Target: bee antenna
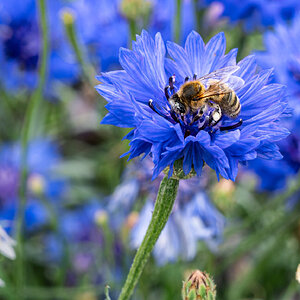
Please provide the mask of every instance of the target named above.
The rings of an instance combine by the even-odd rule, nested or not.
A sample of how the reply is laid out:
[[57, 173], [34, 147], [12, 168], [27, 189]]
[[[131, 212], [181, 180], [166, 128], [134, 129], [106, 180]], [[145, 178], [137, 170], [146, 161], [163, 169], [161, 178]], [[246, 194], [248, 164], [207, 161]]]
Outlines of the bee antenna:
[[188, 76], [186, 77], [185, 78], [185, 82], [186, 82], [191, 78]]
[[196, 72], [193, 76], [193, 80], [196, 80], [197, 79], [197, 75]]
[[233, 125], [229, 126], [220, 127], [220, 131], [222, 131], [231, 130], [241, 126], [243, 122], [242, 118], [241, 120], [240, 118], [239, 122]]

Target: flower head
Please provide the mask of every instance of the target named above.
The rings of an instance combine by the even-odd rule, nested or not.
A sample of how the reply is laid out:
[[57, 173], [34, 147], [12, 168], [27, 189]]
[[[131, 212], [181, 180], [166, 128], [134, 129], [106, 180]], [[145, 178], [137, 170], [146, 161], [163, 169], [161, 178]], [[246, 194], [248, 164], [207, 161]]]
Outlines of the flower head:
[[[275, 142], [287, 136], [289, 132], [281, 125], [280, 120], [286, 110], [285, 87], [279, 84], [268, 84], [273, 70], [267, 70], [256, 73], [256, 65], [254, 56], [248, 56], [237, 64], [236, 60], [237, 48], [225, 54], [226, 44], [224, 34], [220, 32], [205, 45], [200, 35], [193, 31], [188, 36], [184, 48], [172, 42], [167, 42], [167, 50], [171, 58], [166, 58], [166, 48], [159, 32], [154, 39], [144, 30], [133, 44], [133, 50], [120, 48], [120, 63], [124, 70], [105, 73], [98, 77], [101, 82], [96, 88], [108, 101], [107, 108], [109, 112], [101, 123], [134, 128], [126, 137], [130, 142], [129, 159], [143, 154], [152, 156], [154, 164], [153, 178], [157, 177], [160, 172], [170, 165], [170, 176], [173, 170], [173, 165], [176, 160], [182, 159], [182, 166], [185, 174], [189, 174], [192, 168], [200, 175], [204, 164], [214, 169], [217, 175], [221, 174], [225, 178], [234, 180], [238, 170], [238, 164], [260, 157], [268, 159], [278, 159], [282, 157]], [[224, 87], [231, 85], [239, 87], [231, 89], [239, 97], [240, 111], [236, 119], [230, 118], [212, 97], [212, 102], [207, 98], [203, 105], [198, 108], [183, 109], [176, 96], [185, 82], [203, 82], [203, 88], [208, 90], [216, 82]], [[231, 104], [239, 107], [232, 93]]]

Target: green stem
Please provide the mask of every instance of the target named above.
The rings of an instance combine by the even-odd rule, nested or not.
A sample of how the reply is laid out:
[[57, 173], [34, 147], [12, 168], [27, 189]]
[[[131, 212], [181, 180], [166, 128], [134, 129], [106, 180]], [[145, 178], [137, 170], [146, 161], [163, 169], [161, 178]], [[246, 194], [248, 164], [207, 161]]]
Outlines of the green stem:
[[198, 6], [199, 6], [199, 0], [194, 0], [194, 9], [196, 24], [196, 29], [199, 33], [200, 32], [201, 24], [201, 18]]
[[84, 52], [82, 48], [79, 44], [78, 41], [75, 28], [74, 25], [74, 17], [71, 11], [67, 10], [66, 10], [62, 13], [62, 17], [66, 32], [71, 45], [75, 53], [77, 60], [79, 63], [83, 73], [84, 80], [88, 82], [91, 86], [94, 86], [93, 81], [92, 75], [90, 75], [94, 73], [93, 67], [87, 64], [85, 59], [84, 58]]
[[165, 225], [166, 224], [172, 210], [175, 199], [176, 198], [179, 180], [165, 176], [161, 182], [152, 216], [152, 218], [143, 241], [136, 254], [132, 265], [118, 300], [128, 300], [132, 294], [134, 289], [145, 266], [151, 252]]
[[182, 0], [177, 0], [176, 3], [176, 11], [174, 29], [174, 41], [177, 43], [179, 43], [181, 38], [181, 5]]
[[37, 0], [38, 2], [41, 27], [42, 44], [40, 56], [39, 69], [38, 71], [39, 79], [38, 87], [33, 94], [30, 100], [26, 112], [23, 127], [21, 133], [21, 146], [22, 150], [21, 165], [21, 175], [19, 193], [19, 204], [16, 217], [16, 228], [17, 250], [17, 257], [16, 261], [17, 267], [17, 275], [16, 273], [18, 292], [19, 292], [18, 299], [22, 299], [22, 289], [24, 285], [24, 280], [23, 241], [23, 237], [22, 233], [26, 203], [27, 166], [28, 144], [33, 125], [42, 95], [46, 80], [48, 51], [49, 46], [48, 43], [48, 32], [46, 16], [46, 0]]

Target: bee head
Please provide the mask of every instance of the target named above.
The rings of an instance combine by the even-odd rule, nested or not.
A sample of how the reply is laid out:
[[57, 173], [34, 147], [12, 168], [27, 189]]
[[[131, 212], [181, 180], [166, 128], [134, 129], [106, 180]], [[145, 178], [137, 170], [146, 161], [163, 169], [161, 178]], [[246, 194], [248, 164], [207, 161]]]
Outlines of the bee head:
[[180, 99], [180, 98], [177, 93], [175, 93], [170, 97], [169, 102], [174, 112], [180, 115], [186, 115], [189, 111], [189, 107], [184, 104]]

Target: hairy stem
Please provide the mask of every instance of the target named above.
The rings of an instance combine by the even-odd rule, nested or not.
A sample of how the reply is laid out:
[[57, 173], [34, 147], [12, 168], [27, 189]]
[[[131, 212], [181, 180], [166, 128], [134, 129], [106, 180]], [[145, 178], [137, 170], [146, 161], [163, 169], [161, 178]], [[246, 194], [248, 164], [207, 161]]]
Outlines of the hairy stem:
[[155, 206], [150, 223], [143, 241], [136, 254], [132, 265], [118, 300], [126, 300], [130, 298], [149, 257], [150, 254], [164, 227], [167, 222], [173, 207], [174, 202], [176, 197], [178, 188], [179, 180], [165, 176], [161, 182], [156, 201]]

